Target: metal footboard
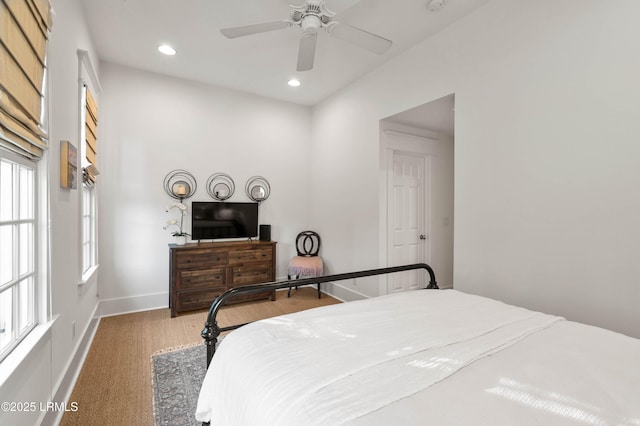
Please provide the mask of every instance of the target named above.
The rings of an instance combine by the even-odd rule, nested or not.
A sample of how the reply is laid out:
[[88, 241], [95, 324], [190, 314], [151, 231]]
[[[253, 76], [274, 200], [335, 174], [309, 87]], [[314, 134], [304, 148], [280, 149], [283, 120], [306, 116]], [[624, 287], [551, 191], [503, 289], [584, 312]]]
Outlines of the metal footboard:
[[428, 265], [424, 263], [415, 264], [374, 269], [354, 272], [299, 279], [236, 287], [228, 290], [216, 298], [210, 307], [206, 323], [201, 333], [207, 347], [207, 367], [208, 367], [215, 353], [217, 343], [219, 335], [223, 332], [236, 329], [249, 323], [238, 324], [219, 328], [216, 317], [221, 307], [234, 297], [238, 295], [252, 294], [269, 290], [275, 290], [298, 286], [317, 284], [393, 273], [419, 269], [425, 269], [429, 273], [430, 279], [427, 289], [438, 289], [433, 269]]

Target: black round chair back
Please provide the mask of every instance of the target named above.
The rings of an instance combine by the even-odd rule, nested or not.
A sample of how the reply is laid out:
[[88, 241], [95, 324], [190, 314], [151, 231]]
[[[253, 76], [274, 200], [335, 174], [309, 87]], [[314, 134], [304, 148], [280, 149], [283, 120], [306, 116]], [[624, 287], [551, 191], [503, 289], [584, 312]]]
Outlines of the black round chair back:
[[296, 248], [298, 256], [313, 257], [318, 255], [320, 248], [321, 243], [320, 236], [316, 232], [312, 231], [303, 231], [298, 234], [296, 238]]

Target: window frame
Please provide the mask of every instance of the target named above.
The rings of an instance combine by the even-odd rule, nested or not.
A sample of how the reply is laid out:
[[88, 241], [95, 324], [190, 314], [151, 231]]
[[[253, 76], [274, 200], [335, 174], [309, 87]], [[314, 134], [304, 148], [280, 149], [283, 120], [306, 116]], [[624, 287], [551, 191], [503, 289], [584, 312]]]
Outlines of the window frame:
[[[46, 294], [43, 279], [42, 262], [40, 258], [42, 254], [41, 245], [43, 241], [40, 231], [42, 211], [40, 207], [41, 182], [40, 177], [41, 170], [38, 163], [4, 149], [0, 148], [0, 163], [11, 163], [11, 183], [13, 209], [12, 218], [7, 220], [0, 217], [0, 227], [9, 226], [13, 227], [11, 246], [15, 256], [12, 260], [12, 271], [10, 280], [4, 283], [0, 283], [0, 293], [7, 291], [12, 291], [11, 310], [11, 337], [7, 345], [0, 352], [0, 362], [4, 361], [11, 353], [43, 320], [42, 311], [43, 301]], [[30, 201], [30, 218], [21, 218], [20, 205], [25, 183], [20, 171], [21, 167], [29, 170]], [[20, 298], [21, 284], [31, 281], [27, 303], [27, 320], [25, 324], [21, 324], [22, 307]], [[25, 254], [21, 245], [24, 241], [27, 245], [27, 272], [20, 271], [21, 257]], [[32, 227], [27, 241], [21, 240], [21, 227], [26, 224]], [[0, 329], [4, 329], [4, 324], [0, 324]], [[0, 192], [4, 185], [0, 184]]]
[[97, 248], [96, 229], [97, 221], [96, 196], [95, 187], [90, 187], [83, 182], [81, 190], [81, 226], [82, 230], [81, 235], [81, 254], [82, 260], [81, 264], [82, 272], [82, 281], [85, 282], [89, 279], [93, 272], [97, 267]]
[[[80, 283], [83, 284], [90, 280], [98, 267], [97, 222], [97, 203], [96, 184], [92, 185], [87, 184], [84, 179], [79, 188], [80, 195], [79, 199], [80, 253], [80, 273], [81, 279]], [[88, 89], [87, 82], [80, 79], [80, 142], [80, 163], [82, 170], [92, 164], [87, 160], [86, 129], [85, 125], [87, 117], [86, 109], [87, 97], [86, 93]]]
[[[78, 241], [79, 255], [78, 270], [80, 279], [78, 285], [83, 285], [91, 281], [99, 267], [99, 237], [98, 228], [99, 224], [97, 182], [90, 185], [85, 183], [84, 176], [84, 168], [92, 164], [87, 160], [86, 133], [86, 112], [87, 98], [86, 91], [90, 90], [94, 99], [102, 90], [98, 77], [88, 52], [82, 49], [78, 49], [77, 54], [79, 62], [79, 95], [78, 99], [79, 105], [79, 152], [83, 178], [82, 183], [79, 187], [78, 217], [79, 221], [79, 234]], [[85, 222], [85, 212], [89, 212], [89, 219]], [[85, 251], [85, 244], [88, 249]]]

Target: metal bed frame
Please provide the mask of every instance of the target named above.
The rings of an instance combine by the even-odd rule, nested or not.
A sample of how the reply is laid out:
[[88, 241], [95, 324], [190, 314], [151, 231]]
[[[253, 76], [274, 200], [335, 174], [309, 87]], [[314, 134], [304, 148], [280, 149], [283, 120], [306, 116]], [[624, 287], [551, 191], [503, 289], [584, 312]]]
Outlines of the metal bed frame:
[[217, 297], [213, 302], [209, 310], [208, 316], [201, 334], [207, 347], [207, 366], [208, 368], [216, 350], [218, 338], [222, 332], [234, 330], [249, 323], [236, 324], [224, 327], [219, 327], [216, 318], [220, 308], [235, 296], [260, 292], [267, 290], [275, 290], [287, 288], [294, 286], [301, 286], [308, 285], [387, 274], [418, 269], [425, 269], [429, 274], [430, 280], [425, 289], [440, 289], [438, 288], [433, 269], [428, 265], [424, 263], [382, 268], [346, 273], [299, 279], [236, 287], [228, 290]]

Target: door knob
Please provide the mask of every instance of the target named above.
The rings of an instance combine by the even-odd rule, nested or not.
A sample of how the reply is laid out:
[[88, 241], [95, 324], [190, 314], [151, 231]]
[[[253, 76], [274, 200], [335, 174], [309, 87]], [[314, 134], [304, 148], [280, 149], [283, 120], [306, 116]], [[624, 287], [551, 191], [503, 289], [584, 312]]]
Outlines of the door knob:
[[426, 240], [426, 238], [427, 238], [425, 234], [422, 234], [418, 237], [422, 240]]

